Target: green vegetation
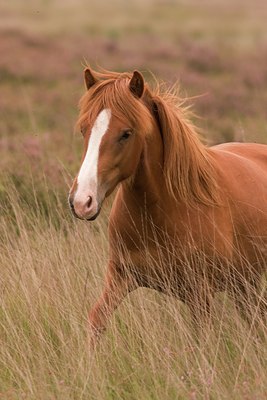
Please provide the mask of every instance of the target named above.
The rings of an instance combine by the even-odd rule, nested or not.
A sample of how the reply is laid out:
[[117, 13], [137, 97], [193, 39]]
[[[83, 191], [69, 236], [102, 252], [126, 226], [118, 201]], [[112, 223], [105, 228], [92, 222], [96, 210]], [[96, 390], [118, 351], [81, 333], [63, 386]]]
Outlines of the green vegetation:
[[82, 149], [82, 138], [73, 132], [79, 98], [83, 91], [82, 69], [86, 59], [93, 65], [99, 64], [107, 69], [152, 71], [157, 77], [171, 85], [179, 78], [183, 93], [193, 97], [194, 109], [199, 116], [196, 121], [211, 144], [231, 140], [267, 142], [266, 106], [267, 102], [267, 42], [266, 29], [267, 7], [263, 1], [160, 1], [62, 1], [13, 1], [0, 4], [0, 171], [0, 399], [20, 400], [79, 399], [134, 399], [265, 399], [267, 383], [266, 332], [259, 321], [259, 335], [237, 315], [230, 298], [223, 294], [217, 295], [214, 313], [214, 325], [206, 331], [205, 339], [197, 341], [190, 323], [190, 313], [179, 301], [143, 288], [132, 294], [115, 313], [108, 330], [95, 354], [89, 354], [87, 343], [87, 311], [100, 293], [107, 257], [107, 223], [110, 200], [96, 222], [89, 224], [71, 218], [66, 199], [69, 185], [79, 165]]

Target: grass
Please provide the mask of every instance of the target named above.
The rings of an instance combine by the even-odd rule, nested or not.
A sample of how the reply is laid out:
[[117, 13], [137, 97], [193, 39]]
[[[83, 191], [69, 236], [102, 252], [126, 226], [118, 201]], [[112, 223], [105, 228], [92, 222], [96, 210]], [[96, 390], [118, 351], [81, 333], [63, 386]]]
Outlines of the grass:
[[194, 100], [196, 113], [202, 117], [196, 121], [211, 143], [235, 140], [267, 142], [266, 107], [266, 55], [267, 51], [266, 22], [267, 7], [259, 0], [255, 2], [195, 1], [134, 1], [126, 3], [118, 0], [104, 5], [102, 1], [29, 1], [24, 4], [16, 0], [0, 4], [0, 80], [1, 86], [0, 109], [0, 266], [0, 400], [105, 399], [266, 399], [266, 330], [257, 335], [237, 313], [229, 296], [221, 293], [216, 297], [213, 325], [207, 329], [205, 338], [196, 340], [188, 309], [175, 299], [144, 288], [132, 293], [117, 310], [95, 354], [88, 352], [87, 339], [87, 313], [101, 291], [108, 251], [107, 232], [109, 203], [95, 223], [88, 224], [72, 219], [66, 201], [68, 187], [80, 163], [83, 140], [72, 132], [77, 113], [76, 105], [83, 90], [82, 67], [84, 60], [117, 70], [151, 70], [160, 78], [171, 84], [178, 78], [189, 96], [201, 96]]
[[[74, 221], [66, 215], [66, 208], [58, 196], [46, 203], [46, 211], [42, 211], [40, 200], [33, 188], [27, 196], [32, 198], [30, 209], [28, 201], [21, 202], [15, 184], [10, 182], [8, 200], [1, 218], [1, 296], [0, 329], [1, 346], [0, 355], [0, 385], [2, 398], [19, 399], [163, 399], [185, 399], [189, 398], [238, 399], [251, 398], [264, 399], [266, 394], [266, 331], [262, 331], [260, 336], [256, 336], [236, 312], [230, 299], [224, 294], [218, 295], [215, 302], [214, 323], [205, 333], [205, 339], [198, 341], [190, 322], [190, 315], [187, 309], [173, 298], [169, 298], [152, 291], [141, 289], [132, 294], [119, 308], [112, 319], [107, 332], [95, 354], [89, 353], [87, 341], [87, 312], [99, 293], [107, 257], [106, 216], [91, 225]], [[47, 200], [52, 198], [47, 191]]]

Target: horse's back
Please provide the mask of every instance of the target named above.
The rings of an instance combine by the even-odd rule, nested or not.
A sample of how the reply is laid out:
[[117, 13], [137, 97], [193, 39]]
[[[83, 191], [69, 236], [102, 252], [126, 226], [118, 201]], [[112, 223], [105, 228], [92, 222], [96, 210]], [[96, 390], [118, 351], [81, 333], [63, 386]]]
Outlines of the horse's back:
[[241, 182], [251, 183], [245, 189], [246, 194], [252, 187], [257, 187], [258, 189], [257, 193], [267, 193], [267, 145], [251, 143], [227, 143], [211, 147], [211, 149], [217, 161], [216, 168], [225, 176], [226, 180], [234, 184], [239, 183], [236, 187], [241, 190]]
[[253, 204], [260, 201], [260, 209], [267, 211], [267, 145], [250, 143], [225, 143], [211, 148], [214, 154], [216, 161], [216, 167], [222, 180], [222, 181], [218, 183], [225, 187], [233, 201], [239, 201], [242, 203]]
[[224, 152], [241, 157], [245, 162], [245, 160], [253, 162], [260, 167], [261, 166], [266, 168], [266, 175], [267, 173], [267, 145], [263, 144], [249, 143], [241, 143], [232, 142], [228, 143], [224, 143], [219, 145], [214, 146], [211, 148], [217, 152]]

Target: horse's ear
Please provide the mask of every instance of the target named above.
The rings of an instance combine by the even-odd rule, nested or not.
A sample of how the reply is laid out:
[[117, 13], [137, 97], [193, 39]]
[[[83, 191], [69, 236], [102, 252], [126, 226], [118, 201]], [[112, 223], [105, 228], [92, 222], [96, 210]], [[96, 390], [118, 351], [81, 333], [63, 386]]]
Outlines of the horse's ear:
[[130, 82], [129, 86], [130, 90], [136, 97], [141, 98], [144, 92], [144, 79], [142, 75], [139, 71], [135, 70], [131, 79]]
[[97, 81], [97, 80], [94, 76], [90, 68], [87, 67], [84, 71], [84, 77], [86, 88], [89, 90]]

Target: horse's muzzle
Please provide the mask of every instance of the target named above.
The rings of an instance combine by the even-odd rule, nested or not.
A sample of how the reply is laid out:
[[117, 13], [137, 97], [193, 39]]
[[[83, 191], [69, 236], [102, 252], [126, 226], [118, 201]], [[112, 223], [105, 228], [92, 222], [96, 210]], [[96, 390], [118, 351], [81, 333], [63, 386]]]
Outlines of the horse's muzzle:
[[101, 206], [98, 208], [96, 212], [92, 215], [92, 213], [95, 207], [92, 203], [92, 197], [88, 196], [88, 199], [83, 203], [75, 201], [72, 195], [69, 195], [68, 202], [71, 210], [74, 216], [79, 219], [83, 220], [92, 221], [96, 219], [99, 214], [101, 210]]

